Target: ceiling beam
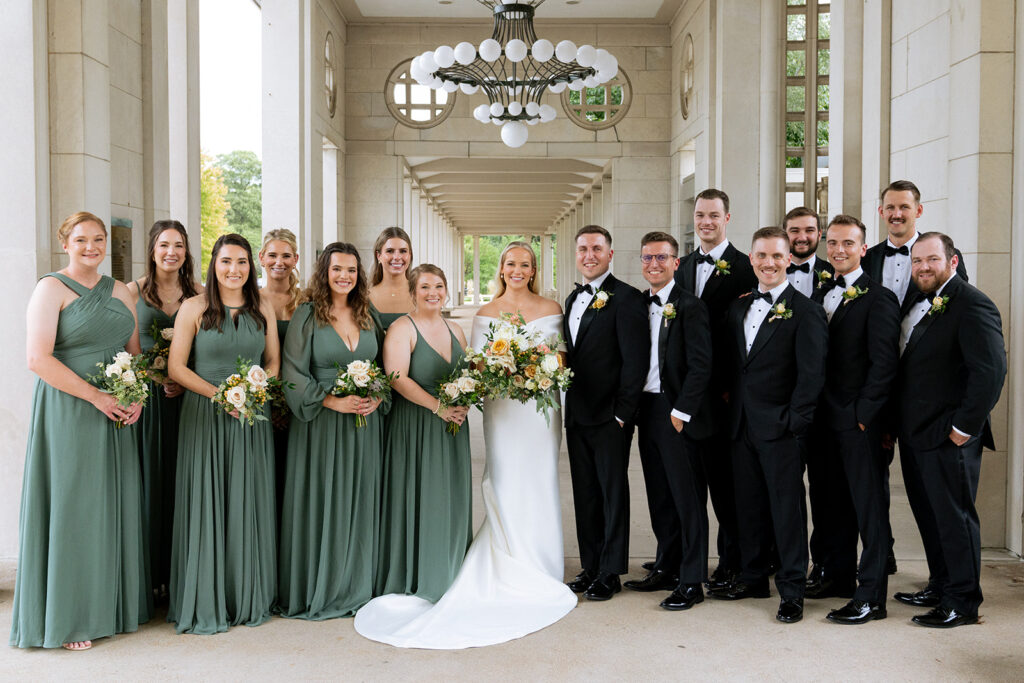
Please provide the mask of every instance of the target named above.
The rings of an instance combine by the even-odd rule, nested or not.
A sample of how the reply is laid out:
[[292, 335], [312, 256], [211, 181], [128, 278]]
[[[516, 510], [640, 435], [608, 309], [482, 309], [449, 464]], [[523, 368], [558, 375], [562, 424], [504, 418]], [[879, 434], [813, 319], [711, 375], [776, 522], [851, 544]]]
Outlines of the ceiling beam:
[[586, 175], [566, 173], [535, 173], [440, 173], [430, 176], [420, 177], [420, 184], [427, 186], [433, 186], [447, 184], [492, 184], [497, 185], [562, 183], [585, 186], [592, 182], [593, 178]]
[[595, 174], [603, 172], [602, 166], [573, 159], [471, 158], [442, 158], [412, 166], [417, 175], [445, 172], [454, 173], [470, 173], [491, 172], [514, 173], [584, 173]]

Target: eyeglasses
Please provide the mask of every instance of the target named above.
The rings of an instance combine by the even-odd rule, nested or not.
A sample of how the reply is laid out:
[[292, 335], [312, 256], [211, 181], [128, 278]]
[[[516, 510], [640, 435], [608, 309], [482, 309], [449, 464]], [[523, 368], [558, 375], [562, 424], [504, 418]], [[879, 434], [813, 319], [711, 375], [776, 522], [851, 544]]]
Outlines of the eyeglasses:
[[671, 259], [677, 258], [675, 255], [661, 254], [657, 254], [653, 255], [649, 254], [645, 254], [640, 257], [642, 262], [645, 264], [650, 264], [654, 260], [656, 260], [658, 264], [662, 265], [666, 263]]

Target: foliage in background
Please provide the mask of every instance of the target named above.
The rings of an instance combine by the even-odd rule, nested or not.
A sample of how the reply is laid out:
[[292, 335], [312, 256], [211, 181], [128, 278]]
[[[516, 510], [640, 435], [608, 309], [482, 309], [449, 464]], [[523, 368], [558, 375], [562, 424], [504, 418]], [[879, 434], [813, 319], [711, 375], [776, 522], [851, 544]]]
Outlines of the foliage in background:
[[201, 173], [200, 177], [201, 207], [201, 279], [204, 279], [213, 245], [218, 237], [228, 231], [228, 223], [227, 214], [231, 207], [227, 200], [228, 190], [223, 177], [223, 171], [207, 154], [201, 154]]
[[205, 275], [213, 245], [219, 235], [231, 232], [240, 234], [249, 241], [255, 254], [260, 248], [262, 236], [262, 169], [260, 159], [251, 151], [235, 151], [212, 158], [201, 153], [201, 189], [202, 271]]
[[[498, 269], [498, 260], [505, 245], [512, 241], [528, 241], [534, 249], [535, 254], [540, 255], [542, 243], [540, 235], [534, 235], [528, 238], [521, 235], [481, 235], [479, 238], [480, 268], [481, 288], [484, 294], [493, 295], [493, 281]], [[466, 236], [464, 240], [464, 280], [468, 291], [472, 287], [473, 269], [473, 236]], [[557, 259], [554, 264], [557, 270]]]

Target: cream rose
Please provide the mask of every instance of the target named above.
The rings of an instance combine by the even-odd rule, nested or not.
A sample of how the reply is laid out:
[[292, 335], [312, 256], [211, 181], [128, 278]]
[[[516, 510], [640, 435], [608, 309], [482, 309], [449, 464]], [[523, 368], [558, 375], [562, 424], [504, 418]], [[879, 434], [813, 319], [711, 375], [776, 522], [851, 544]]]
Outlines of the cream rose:
[[108, 377], [120, 376], [122, 373], [122, 368], [116, 363], [112, 363], [107, 365], [105, 369], [105, 375]]
[[248, 371], [246, 379], [251, 385], [257, 388], [266, 388], [268, 385], [268, 377], [266, 371], [261, 367], [257, 365], [252, 365]]
[[476, 388], [476, 380], [467, 376], [463, 376], [458, 378], [456, 383], [459, 390], [463, 393], [472, 393]]
[[167, 365], [166, 359], [162, 356], [157, 356], [152, 363], [152, 367], [157, 370], [161, 370], [166, 369]]
[[367, 375], [370, 371], [370, 364], [363, 360], [355, 360], [346, 365], [346, 372], [352, 375]]
[[131, 370], [125, 370], [121, 375], [121, 379], [125, 384], [132, 385], [136, 383], [137, 379], [135, 373]]
[[539, 379], [538, 384], [539, 389], [543, 391], [547, 391], [553, 387], [554, 383], [552, 379], [548, 377], [543, 377]]
[[173, 328], [165, 328], [161, 330], [161, 336], [164, 340], [171, 341], [173, 338], [174, 332]]
[[225, 398], [230, 405], [237, 409], [241, 409], [245, 405], [246, 399], [246, 393], [244, 387], [238, 386], [228, 389], [225, 393]]
[[128, 369], [130, 366], [132, 358], [131, 354], [124, 351], [117, 353], [114, 357], [113, 361], [123, 370]]
[[537, 384], [531, 379], [531, 380], [526, 381], [525, 386], [528, 390], [532, 391], [536, 389], [537, 388]]
[[785, 304], [783, 303], [779, 303], [775, 308], [775, 312], [778, 314], [782, 314], [785, 313]]
[[456, 382], [451, 382], [444, 385], [444, 392], [449, 398], [453, 399], [457, 398], [460, 394], [460, 390]]
[[520, 375], [514, 375], [512, 378], [512, 382], [514, 386], [520, 388], [524, 387], [526, 383], [524, 378]]
[[363, 388], [367, 386], [370, 382], [370, 378], [369, 374], [356, 374], [348, 373], [353, 382], [357, 387]]

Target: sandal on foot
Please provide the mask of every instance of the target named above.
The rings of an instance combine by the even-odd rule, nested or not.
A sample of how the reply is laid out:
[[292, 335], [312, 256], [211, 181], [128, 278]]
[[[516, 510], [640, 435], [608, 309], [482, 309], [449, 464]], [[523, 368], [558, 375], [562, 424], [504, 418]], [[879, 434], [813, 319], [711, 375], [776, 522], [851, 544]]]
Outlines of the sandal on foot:
[[78, 641], [65, 643], [61, 646], [65, 649], [71, 651], [84, 651], [90, 649], [92, 646], [92, 642], [88, 640], [83, 641]]

